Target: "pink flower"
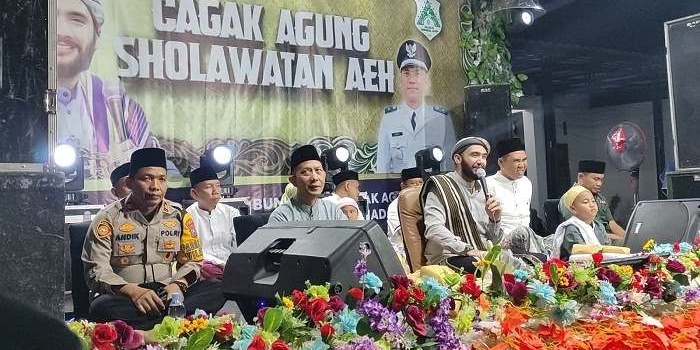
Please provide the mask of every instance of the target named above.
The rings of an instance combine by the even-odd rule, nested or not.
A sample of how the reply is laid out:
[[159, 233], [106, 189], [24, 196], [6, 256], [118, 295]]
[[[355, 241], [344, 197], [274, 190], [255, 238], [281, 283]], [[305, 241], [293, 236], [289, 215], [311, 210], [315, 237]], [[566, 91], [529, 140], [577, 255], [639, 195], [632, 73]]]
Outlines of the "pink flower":
[[112, 322], [116, 331], [118, 335], [118, 341], [121, 346], [124, 350], [132, 350], [138, 348], [144, 344], [144, 340], [142, 334], [134, 331], [134, 329], [125, 322], [121, 320], [117, 320]]
[[421, 309], [414, 305], [409, 305], [406, 309], [405, 315], [407, 323], [410, 325], [414, 333], [419, 336], [423, 336], [423, 337], [427, 335], [427, 330], [425, 325], [424, 314]]
[[337, 295], [332, 295], [334, 296], [331, 296], [329, 301], [328, 304], [329, 308], [335, 312], [339, 312], [339, 311], [343, 310], [346, 305], [344, 301]]

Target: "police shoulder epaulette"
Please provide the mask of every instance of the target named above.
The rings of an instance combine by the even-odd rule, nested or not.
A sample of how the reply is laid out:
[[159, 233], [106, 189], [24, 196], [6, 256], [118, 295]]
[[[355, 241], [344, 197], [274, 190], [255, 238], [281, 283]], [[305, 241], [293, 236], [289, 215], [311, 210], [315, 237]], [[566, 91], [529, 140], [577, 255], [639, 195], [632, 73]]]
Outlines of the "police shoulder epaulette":
[[385, 107], [384, 112], [386, 114], [396, 111], [399, 108], [396, 106], [387, 106], [389, 107]]
[[433, 105], [433, 110], [437, 112], [441, 113], [445, 115], [448, 115], [449, 112], [447, 108], [440, 106], [436, 106], [438, 105], [434, 106]]

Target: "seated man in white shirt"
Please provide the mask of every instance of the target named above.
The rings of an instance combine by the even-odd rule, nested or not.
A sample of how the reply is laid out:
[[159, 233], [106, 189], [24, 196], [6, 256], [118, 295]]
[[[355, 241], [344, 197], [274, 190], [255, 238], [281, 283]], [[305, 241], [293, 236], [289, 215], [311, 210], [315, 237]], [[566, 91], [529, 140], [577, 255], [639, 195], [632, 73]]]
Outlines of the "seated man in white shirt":
[[[401, 258], [405, 259], [405, 253], [402, 234], [400, 230], [400, 225], [398, 209], [398, 195], [389, 205], [387, 211], [387, 234], [394, 249]], [[414, 167], [401, 170], [401, 178], [400, 189], [403, 190], [407, 188], [417, 187], [421, 188], [424, 182], [420, 169]]]
[[[357, 203], [359, 199], [360, 191], [359, 175], [357, 172], [350, 170], [344, 170], [332, 176], [332, 180], [335, 186], [333, 193], [330, 196], [322, 198], [337, 205], [338, 205], [339, 199], [348, 197], [352, 199]], [[364, 220], [364, 216], [362, 212], [358, 210], [358, 216], [357, 220]]]
[[221, 197], [221, 185], [216, 173], [210, 167], [202, 167], [192, 171], [190, 175], [191, 189], [190, 196], [197, 201], [190, 206], [186, 210], [192, 217], [195, 227], [193, 231], [197, 232], [200, 238], [204, 259], [201, 271], [202, 279], [221, 278], [227, 260], [230, 254], [235, 251], [237, 246], [235, 230], [233, 224], [233, 218], [240, 215], [237, 209], [224, 204], [218, 204]]
[[527, 156], [524, 145], [520, 139], [514, 138], [500, 141], [497, 145], [499, 172], [487, 178], [488, 186], [496, 190], [502, 207], [501, 218], [501, 226], [503, 230], [502, 244], [518, 253], [530, 252], [535, 253], [545, 253], [541, 237], [537, 236], [530, 228], [530, 206], [532, 194], [532, 183], [525, 175], [527, 168]]

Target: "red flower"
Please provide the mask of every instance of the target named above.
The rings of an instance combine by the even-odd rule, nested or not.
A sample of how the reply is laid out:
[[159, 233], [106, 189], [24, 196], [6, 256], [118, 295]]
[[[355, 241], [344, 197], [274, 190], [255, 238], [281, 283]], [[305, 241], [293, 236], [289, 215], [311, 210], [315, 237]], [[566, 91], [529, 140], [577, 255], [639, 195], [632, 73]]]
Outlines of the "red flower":
[[644, 291], [652, 296], [652, 297], [657, 298], [661, 298], [663, 293], [662, 287], [659, 281], [656, 277], [649, 277], [646, 282], [646, 284], [644, 288]]
[[253, 338], [247, 349], [250, 350], [266, 350], [266, 344], [262, 337], [258, 334], [256, 334]]
[[92, 340], [94, 347], [100, 350], [108, 350], [115, 349], [114, 344], [118, 337], [117, 331], [113, 325], [109, 324], [97, 324], [94, 329], [92, 336]]
[[685, 266], [679, 261], [677, 260], [668, 260], [666, 267], [668, 271], [675, 273], [684, 273], [686, 270]]
[[310, 317], [313, 322], [318, 322], [324, 319], [326, 311], [329, 309], [328, 304], [325, 300], [320, 298], [316, 298], [311, 301], [307, 306], [305, 310], [307, 315]]
[[399, 311], [405, 306], [408, 301], [410, 297], [409, 291], [403, 286], [399, 286], [393, 293], [393, 297], [391, 303], [391, 308], [395, 311]]
[[504, 281], [504, 288], [508, 294], [513, 298], [513, 303], [516, 305], [521, 305], [527, 296], [528, 295], [527, 286], [524, 282], [517, 282], [513, 281], [513, 282]]
[[472, 274], [467, 274], [463, 280], [460, 286], [460, 291], [468, 295], [473, 299], [478, 299], [482, 292], [480, 287], [476, 282], [476, 277]]
[[422, 303], [425, 297], [424, 291], [418, 287], [414, 287], [410, 289], [410, 294], [413, 299], [415, 303]]
[[271, 350], [290, 350], [290, 348], [288, 344], [287, 344], [283, 341], [279, 339], [278, 339], [271, 344]]
[[556, 266], [558, 270], [561, 269], [566, 269], [569, 265], [564, 261], [557, 258], [555, 258], [548, 260], [543, 266], [543, 271], [547, 277], [550, 282], [552, 278], [550, 274], [551, 272], [551, 266], [554, 265]]
[[292, 295], [291, 295], [294, 305], [302, 309], [304, 309], [308, 303], [308, 299], [305, 293], [296, 289], [292, 291]]
[[401, 286], [407, 289], [408, 289], [412, 282], [407, 276], [399, 275], [391, 275], [390, 280], [395, 289]]
[[673, 248], [673, 252], [676, 253], [680, 253], [681, 249], [680, 251], [680, 242], [676, 241], [675, 243], [674, 241]]
[[599, 280], [606, 280], [608, 281], [616, 288], [621, 284], [622, 280], [620, 276], [613, 270], [609, 268], [603, 267], [602, 267], [597, 271], [597, 276]]
[[323, 338], [326, 339], [330, 338], [334, 333], [334, 328], [331, 324], [327, 323], [320, 328], [320, 332]]
[[427, 335], [427, 330], [425, 326], [424, 314], [421, 309], [414, 305], [409, 305], [406, 309], [405, 314], [407, 323], [410, 325], [414, 333], [419, 336], [423, 336], [423, 337]]
[[355, 287], [353, 288], [352, 288], [348, 291], [348, 295], [354, 299], [358, 301], [363, 299], [364, 297], [364, 293], [362, 289]]
[[228, 339], [232, 334], [233, 328], [233, 323], [226, 321], [228, 322], [224, 322], [216, 332], [215, 336], [216, 335], [217, 339], [224, 341]]
[[330, 308], [331, 309], [335, 312], [338, 312], [344, 309], [346, 305], [344, 301], [337, 295], [332, 295], [334, 296], [331, 296], [329, 301], [328, 304]]
[[651, 255], [648, 259], [649, 262], [653, 264], [657, 264], [661, 262], [662, 260], [660, 256], [653, 254], [655, 255]]
[[600, 265], [603, 260], [603, 256], [602, 252], [597, 252], [591, 255], [595, 266], [600, 266]]

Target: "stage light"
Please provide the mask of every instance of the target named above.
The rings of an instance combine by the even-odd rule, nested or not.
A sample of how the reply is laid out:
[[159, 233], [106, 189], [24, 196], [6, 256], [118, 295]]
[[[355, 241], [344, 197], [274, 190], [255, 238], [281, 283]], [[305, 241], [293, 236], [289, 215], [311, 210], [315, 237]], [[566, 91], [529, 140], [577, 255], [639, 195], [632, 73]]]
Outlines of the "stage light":
[[[222, 190], [222, 197], [230, 197], [234, 195], [236, 191], [234, 184], [234, 169], [233, 158], [234, 152], [232, 148], [226, 145], [219, 145], [204, 151], [204, 152], [200, 157], [200, 166], [207, 166], [213, 169], [218, 174]], [[219, 174], [225, 171], [223, 175]]]
[[[429, 175], [437, 175], [440, 171], [440, 164], [444, 157], [444, 151], [440, 147], [436, 146], [432, 146], [416, 152], [415, 157], [416, 165], [420, 170], [423, 178], [425, 178]], [[431, 169], [430, 173], [426, 172], [426, 169]]]
[[520, 18], [523, 24], [527, 26], [531, 25], [534, 21], [534, 17], [532, 13], [528, 10], [523, 10], [520, 15]]
[[534, 12], [539, 15], [544, 14], [545, 10], [539, 3], [537, 0], [493, 0], [493, 11], [496, 12], [505, 10], [520, 9], [528, 9]]
[[326, 171], [339, 169], [343, 171], [348, 169], [348, 163], [350, 159], [350, 151], [346, 146], [339, 145], [322, 151], [321, 155], [322, 165]]
[[212, 152], [213, 158], [216, 163], [227, 166], [232, 162], [232, 158], [233, 154], [232, 150], [228, 147], [219, 145], [215, 147]]
[[77, 149], [71, 145], [67, 144], [59, 144], [54, 150], [54, 162], [56, 166], [56, 170], [63, 172], [65, 175], [65, 187], [66, 195], [65, 199], [67, 204], [76, 204], [81, 202], [83, 197], [80, 193], [84, 187], [84, 173], [82, 157], [78, 155]]
[[525, 29], [534, 23], [535, 19], [541, 16], [545, 13], [545, 9], [541, 6], [539, 4], [537, 0], [493, 0], [493, 13], [500, 13], [503, 17], [509, 31], [516, 32]]
[[55, 148], [54, 155], [54, 161], [57, 166], [62, 170], [68, 169], [72, 169], [75, 164], [78, 157], [76, 148], [70, 145], [66, 144], [60, 144]]

